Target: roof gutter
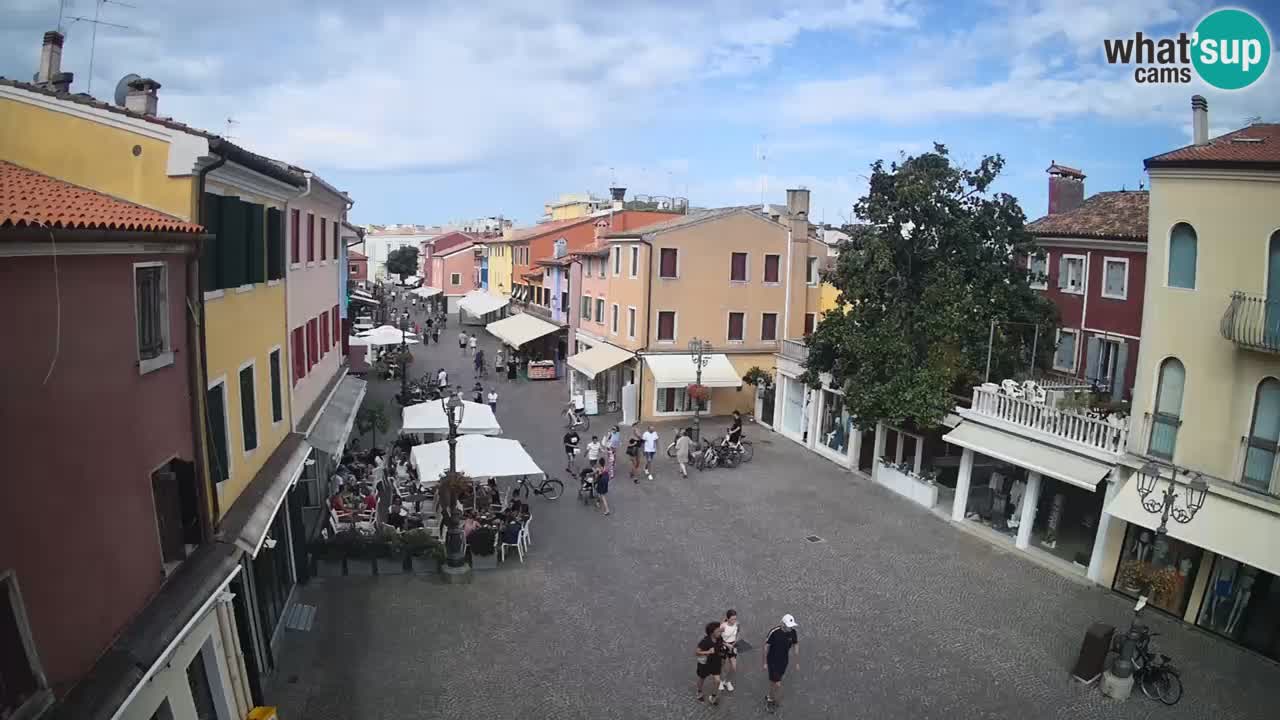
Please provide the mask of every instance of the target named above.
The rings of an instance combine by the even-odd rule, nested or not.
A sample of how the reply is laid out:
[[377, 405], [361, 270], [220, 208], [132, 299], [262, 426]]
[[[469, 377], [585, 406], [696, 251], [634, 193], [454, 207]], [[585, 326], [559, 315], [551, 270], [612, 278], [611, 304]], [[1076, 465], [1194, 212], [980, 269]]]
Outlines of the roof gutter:
[[229, 161], [236, 163], [268, 177], [289, 185], [300, 188], [306, 186], [306, 178], [296, 173], [281, 167], [268, 159], [250, 152], [221, 138], [211, 138], [208, 143], [210, 152], [223, 160], [219, 165]]

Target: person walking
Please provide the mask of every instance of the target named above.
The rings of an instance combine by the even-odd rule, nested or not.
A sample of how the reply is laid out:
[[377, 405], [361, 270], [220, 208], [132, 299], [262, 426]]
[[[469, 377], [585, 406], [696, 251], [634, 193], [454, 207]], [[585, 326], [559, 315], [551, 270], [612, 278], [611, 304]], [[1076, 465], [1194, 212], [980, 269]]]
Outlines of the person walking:
[[435, 344], [438, 345], [440, 341], [440, 329], [438, 326], [432, 329], [432, 339]]
[[495, 351], [495, 369], [496, 375], [500, 378], [505, 375], [504, 354], [501, 346]]
[[607, 500], [607, 496], [609, 488], [610, 475], [602, 457], [599, 462], [595, 465], [595, 489], [598, 507], [603, 511], [603, 515], [607, 516], [611, 513]]
[[616, 455], [620, 447], [621, 440], [619, 427], [615, 425], [610, 428], [604, 443], [609, 471], [611, 478], [616, 474]]
[[448, 385], [448, 378], [447, 371], [442, 367], [437, 374], [437, 385], [441, 393], [445, 395]]
[[485, 398], [483, 388], [480, 382], [478, 380], [474, 385], [472, 390], [473, 394], [473, 401], [478, 404], [485, 402]]
[[458, 341], [459, 347], [461, 352], [465, 355], [467, 347], [468, 338], [467, 334], [465, 330], [459, 332]]
[[646, 475], [649, 480], [653, 479], [651, 468], [652, 461], [657, 451], [659, 435], [651, 424], [642, 436], [643, 443], [643, 450], [645, 458], [645, 471]]
[[[483, 377], [486, 373], [485, 358], [483, 349], [476, 349], [474, 357], [474, 369], [476, 377]], [[474, 337], [472, 337], [472, 342], [474, 342]]]
[[507, 380], [513, 382], [517, 380], [519, 366], [518, 359], [514, 350], [508, 353], [506, 368], [507, 368]]
[[468, 339], [468, 345], [469, 351], [473, 354], [477, 352], [477, 338], [475, 334], [471, 334]]
[[689, 462], [692, 442], [688, 432], [681, 432], [676, 441], [676, 457], [682, 477], [687, 479], [688, 475], [687, 470], [687, 466]]
[[589, 467], [595, 467], [601, 459], [602, 446], [599, 440], [598, 436], [593, 435], [586, 448], [586, 455]]
[[638, 478], [637, 474], [639, 470], [643, 442], [640, 430], [638, 425], [633, 425], [632, 429], [632, 433], [627, 443], [626, 452], [631, 459], [630, 477], [638, 484]]
[[784, 614], [779, 625], [772, 627], [765, 641], [766, 647], [764, 668], [768, 675], [770, 686], [765, 698], [766, 706], [771, 709], [780, 704], [783, 677], [788, 668], [791, 657], [798, 654], [798, 637], [796, 631], [797, 623], [791, 614]]
[[736, 610], [730, 609], [725, 612], [725, 617], [720, 626], [721, 637], [725, 647], [724, 657], [726, 662], [721, 677], [719, 690], [733, 692], [734, 688], [731, 675], [736, 674], [737, 665], [736, 661], [737, 655], [736, 644], [740, 631]]
[[491, 387], [487, 394], [487, 402], [491, 409], [496, 415], [496, 411], [498, 400], [498, 394], [495, 388]]
[[563, 441], [567, 462], [566, 469], [572, 474], [574, 471], [574, 465], [579, 448], [580, 441], [580, 437], [576, 430], [571, 428], [563, 435]]
[[697, 644], [695, 654], [697, 661], [696, 673], [697, 677], [696, 698], [697, 702], [709, 701], [710, 705], [716, 705], [718, 701], [718, 689], [713, 689], [709, 699], [704, 696], [703, 689], [705, 681], [710, 677], [713, 688], [719, 688], [723, 656], [723, 642], [720, 635], [721, 624], [717, 622], [708, 622], [704, 628], [704, 636]]

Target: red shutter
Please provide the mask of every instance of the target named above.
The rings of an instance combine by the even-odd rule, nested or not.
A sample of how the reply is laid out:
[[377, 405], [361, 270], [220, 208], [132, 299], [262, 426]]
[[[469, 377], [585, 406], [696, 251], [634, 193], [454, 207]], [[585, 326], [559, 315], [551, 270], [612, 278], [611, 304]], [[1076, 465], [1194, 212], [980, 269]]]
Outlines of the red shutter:
[[731, 280], [736, 281], [747, 281], [747, 253], [733, 253], [731, 256]]
[[320, 218], [320, 240], [319, 244], [320, 250], [320, 260], [327, 260], [327, 220], [324, 218]]
[[665, 248], [661, 250], [660, 259], [660, 277], [672, 278], [676, 277], [677, 269], [677, 250], [673, 248]]
[[317, 322], [314, 318], [308, 321], [307, 328], [308, 359], [307, 364], [308, 371], [318, 362], [318, 343]]
[[304, 345], [304, 330], [301, 325], [292, 331], [292, 361], [294, 385], [306, 374], [306, 353]]
[[768, 341], [776, 340], [777, 314], [773, 313], [766, 313], [762, 315], [761, 340]]
[[743, 339], [743, 333], [744, 317], [742, 313], [730, 313], [729, 320], [728, 336], [730, 340], [738, 341]]
[[314, 229], [315, 231], [314, 215], [309, 213], [307, 217], [307, 261], [310, 262], [314, 261], [315, 249], [315, 238]]
[[674, 312], [660, 312], [658, 318], [658, 340], [670, 340], [674, 339]]
[[301, 262], [300, 245], [300, 211], [294, 208], [291, 212], [291, 263], [295, 264]]
[[780, 256], [776, 255], [766, 255], [765, 259], [764, 274], [764, 282], [771, 283], [775, 283], [779, 282], [779, 266]]
[[322, 357], [327, 354], [330, 348], [329, 336], [330, 332], [330, 327], [328, 315], [328, 311], [321, 313], [319, 324], [320, 337], [319, 356]]
[[332, 329], [332, 339], [333, 345], [337, 345], [341, 338], [341, 320], [338, 305], [334, 305], [331, 311]]
[[806, 313], [804, 317], [804, 327], [803, 334], [806, 336], [811, 335], [814, 329], [816, 315], [813, 313]]

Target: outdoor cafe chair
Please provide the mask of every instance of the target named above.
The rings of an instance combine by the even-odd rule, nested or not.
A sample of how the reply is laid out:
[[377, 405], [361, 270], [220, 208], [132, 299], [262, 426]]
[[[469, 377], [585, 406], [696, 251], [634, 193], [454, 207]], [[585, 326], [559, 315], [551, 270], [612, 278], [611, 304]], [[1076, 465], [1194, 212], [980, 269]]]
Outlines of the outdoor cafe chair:
[[524, 527], [522, 526], [520, 534], [517, 538], [516, 542], [512, 543], [501, 540], [501, 533], [495, 538], [495, 542], [499, 543], [498, 548], [500, 562], [505, 562], [505, 556], [506, 548], [510, 547], [514, 547], [521, 563], [524, 563]]

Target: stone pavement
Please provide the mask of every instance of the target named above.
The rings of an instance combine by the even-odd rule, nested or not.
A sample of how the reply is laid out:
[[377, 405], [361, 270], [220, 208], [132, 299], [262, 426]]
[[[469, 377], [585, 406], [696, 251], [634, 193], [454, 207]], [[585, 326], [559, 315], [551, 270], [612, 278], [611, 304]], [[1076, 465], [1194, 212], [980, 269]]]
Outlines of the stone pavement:
[[[680, 479], [669, 459], [659, 456], [655, 480], [632, 484], [624, 475], [613, 483], [609, 518], [578, 503], [572, 493], [553, 504], [534, 497], [534, 548], [527, 561], [476, 574], [470, 586], [445, 587], [428, 575], [316, 579], [296, 596], [319, 607], [312, 632], [286, 631], [280, 649], [284, 664], [267, 688], [286, 720], [340, 718], [620, 718], [761, 717], [764, 686], [759, 647], [768, 628], [786, 611], [799, 619], [800, 656], [787, 677], [783, 718], [1275, 718], [1280, 672], [1275, 665], [1154, 612], [1148, 615], [1160, 650], [1173, 656], [1184, 673], [1185, 698], [1169, 709], [1140, 695], [1118, 705], [1071, 681], [1068, 674], [1086, 627], [1093, 621], [1128, 624], [1130, 600], [1065, 578], [958, 530], [926, 511], [776, 435], [748, 427], [757, 447], [755, 461], [737, 470], [713, 470]], [[499, 421], [549, 471], [563, 478], [558, 410], [566, 395], [563, 383], [500, 384]], [[705, 624], [731, 606], [740, 612], [744, 637], [758, 647], [743, 654], [738, 690], [713, 709], [692, 702], [693, 650]], [[457, 352], [455, 320], [447, 343], [420, 350], [415, 374], [444, 363], [470, 386], [470, 360]], [[373, 383], [369, 398], [391, 398], [396, 384]]]

